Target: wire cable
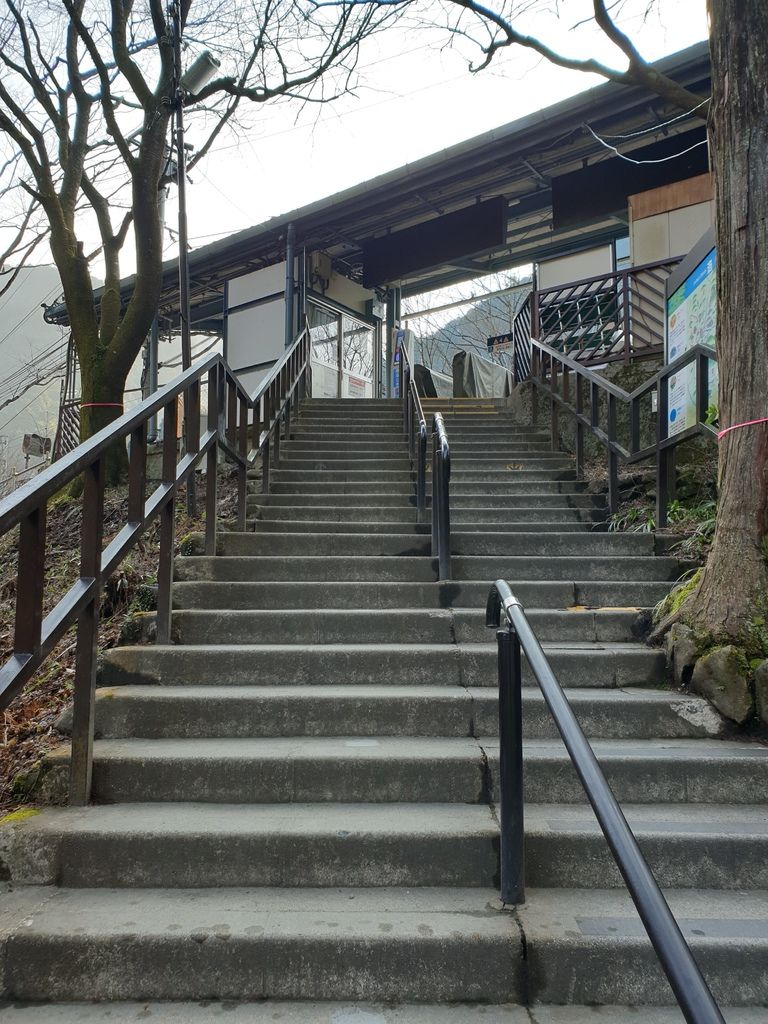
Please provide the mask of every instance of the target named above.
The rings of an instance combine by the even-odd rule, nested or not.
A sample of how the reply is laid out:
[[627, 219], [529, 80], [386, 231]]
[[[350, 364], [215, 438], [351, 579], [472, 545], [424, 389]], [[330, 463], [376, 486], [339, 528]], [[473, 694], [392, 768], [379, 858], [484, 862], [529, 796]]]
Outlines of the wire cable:
[[666, 127], [686, 118], [711, 101], [711, 96], [702, 101], [690, 110], [674, 117], [666, 121], [632, 133], [621, 135], [612, 135], [608, 134], [603, 137], [607, 139], [618, 139], [618, 140], [635, 138], [643, 135], [661, 130]]
[[595, 132], [588, 124], [584, 123], [584, 127], [589, 131], [596, 141], [622, 159], [635, 165], [660, 164], [673, 160], [688, 154], [702, 145], [708, 145], [708, 139], [703, 139], [680, 152], [661, 158], [640, 160], [627, 156], [619, 151], [616, 147], [608, 143]]

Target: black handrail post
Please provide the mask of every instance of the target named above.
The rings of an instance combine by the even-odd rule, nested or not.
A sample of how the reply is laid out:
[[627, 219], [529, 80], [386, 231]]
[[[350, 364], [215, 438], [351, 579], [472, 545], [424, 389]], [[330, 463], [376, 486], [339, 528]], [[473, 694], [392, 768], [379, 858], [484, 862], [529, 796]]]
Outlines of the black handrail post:
[[656, 476], [656, 524], [657, 528], [667, 527], [667, 515], [669, 475], [669, 462], [670, 448], [661, 446], [663, 441], [667, 439], [668, 417], [668, 377], [662, 376], [658, 380], [657, 401], [657, 443]]
[[449, 476], [450, 472], [450, 463], [445, 453], [441, 451], [439, 458], [439, 475], [440, 497], [438, 532], [439, 542], [439, 576], [441, 581], [450, 579], [451, 573], [450, 544]]
[[500, 896], [503, 904], [518, 905], [525, 902], [524, 862], [524, 804], [523, 781], [521, 653], [519, 638], [513, 627], [497, 630], [499, 699], [498, 703], [500, 748], [499, 758], [500, 862]]
[[438, 557], [438, 517], [439, 513], [438, 490], [438, 466], [437, 443], [437, 436], [433, 431], [432, 438], [432, 480], [431, 537], [432, 543], [431, 548], [432, 558]]

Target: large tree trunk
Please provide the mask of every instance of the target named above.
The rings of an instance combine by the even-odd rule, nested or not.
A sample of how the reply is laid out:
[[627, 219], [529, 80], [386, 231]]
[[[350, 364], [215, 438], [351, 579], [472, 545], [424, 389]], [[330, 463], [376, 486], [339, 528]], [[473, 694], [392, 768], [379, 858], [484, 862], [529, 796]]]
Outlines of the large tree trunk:
[[[768, 416], [768, 184], [768, 3], [764, 0], [710, 0], [713, 99], [709, 127], [715, 189], [718, 293], [717, 346], [719, 365], [719, 421], [722, 428]], [[681, 609], [681, 619], [716, 638], [733, 637], [744, 639], [747, 621], [765, 613], [768, 596], [767, 544], [768, 522], [768, 422], [730, 431], [720, 440], [718, 513], [713, 545], [698, 588]]]
[[[81, 360], [81, 440], [86, 440], [122, 415], [126, 378], [125, 374], [117, 373], [100, 356], [87, 360]], [[128, 467], [126, 442], [117, 443], [108, 451], [105, 466], [105, 481], [108, 487], [116, 485], [125, 479]]]

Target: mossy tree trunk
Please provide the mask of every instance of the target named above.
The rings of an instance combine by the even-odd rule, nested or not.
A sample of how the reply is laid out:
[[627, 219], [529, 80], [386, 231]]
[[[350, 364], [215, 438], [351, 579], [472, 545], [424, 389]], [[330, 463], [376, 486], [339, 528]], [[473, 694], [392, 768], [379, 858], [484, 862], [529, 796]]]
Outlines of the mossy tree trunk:
[[[723, 428], [768, 416], [768, 184], [768, 4], [763, 0], [709, 0], [713, 95], [709, 118], [710, 148], [715, 189], [718, 293], [717, 346], [719, 365], [719, 422]], [[750, 620], [764, 612], [768, 588], [767, 544], [768, 524], [768, 422], [729, 431], [720, 441], [718, 514], [712, 548], [699, 585], [680, 610], [680, 619], [717, 639], [742, 638]]]

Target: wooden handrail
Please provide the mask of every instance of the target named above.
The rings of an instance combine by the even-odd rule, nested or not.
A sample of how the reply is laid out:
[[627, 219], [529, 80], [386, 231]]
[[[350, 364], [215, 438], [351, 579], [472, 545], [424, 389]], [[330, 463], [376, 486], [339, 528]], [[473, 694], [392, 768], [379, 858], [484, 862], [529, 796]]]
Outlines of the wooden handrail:
[[[576, 420], [576, 469], [579, 476], [583, 473], [584, 449], [584, 431], [589, 430], [608, 451], [608, 510], [613, 514], [618, 509], [618, 458], [629, 464], [655, 457], [657, 465], [657, 526], [666, 526], [668, 497], [674, 488], [674, 448], [695, 436], [716, 437], [716, 430], [705, 421], [708, 403], [708, 362], [717, 361], [715, 350], [699, 345], [694, 346], [672, 362], [660, 368], [656, 374], [632, 392], [627, 392], [577, 360], [542, 342], [531, 338], [531, 382], [534, 387], [533, 417], [536, 424], [538, 412], [538, 392], [544, 393], [550, 399], [552, 446], [557, 446], [559, 429], [558, 415], [562, 408]], [[669, 381], [672, 377], [691, 365], [695, 365], [697, 374], [697, 422], [674, 436], [668, 436]], [[655, 443], [644, 447], [640, 446], [640, 401], [655, 390], [657, 394], [657, 422]], [[618, 402], [629, 408], [630, 447], [621, 446], [617, 437], [617, 414]], [[603, 429], [600, 414], [600, 394], [607, 398], [607, 423]], [[587, 385], [590, 393], [589, 414], [584, 412], [584, 390]], [[572, 402], [569, 371], [575, 375], [574, 397]], [[558, 383], [562, 376], [562, 389]]]
[[[0, 536], [19, 526], [18, 579], [13, 652], [0, 669], [0, 710], [13, 700], [67, 630], [77, 622], [77, 646], [73, 704], [72, 751], [70, 766], [70, 802], [84, 805], [90, 798], [98, 621], [103, 585], [153, 520], [160, 519], [156, 637], [158, 643], [170, 643], [175, 522], [175, 498], [178, 487], [189, 479], [204, 457], [207, 473], [205, 552], [211, 556], [216, 550], [217, 462], [219, 449], [236, 464], [238, 477], [237, 528], [246, 527], [247, 467], [261, 453], [263, 486], [269, 488], [270, 448], [278, 460], [283, 422], [289, 432], [292, 405], [305, 394], [310, 357], [309, 334], [305, 327], [258, 387], [249, 395], [220, 354], [207, 356], [38, 475], [0, 502]], [[49, 613], [43, 616], [47, 509], [50, 500], [82, 475], [84, 483], [79, 577]], [[127, 522], [102, 550], [105, 463], [109, 449], [130, 439]], [[163, 412], [162, 472], [159, 486], [146, 498], [146, 465], [149, 419]], [[178, 400], [183, 396], [187, 416], [187, 452], [179, 459], [177, 448]], [[207, 429], [200, 435], [200, 388], [206, 378], [208, 399]], [[248, 448], [251, 413], [253, 448]]]

